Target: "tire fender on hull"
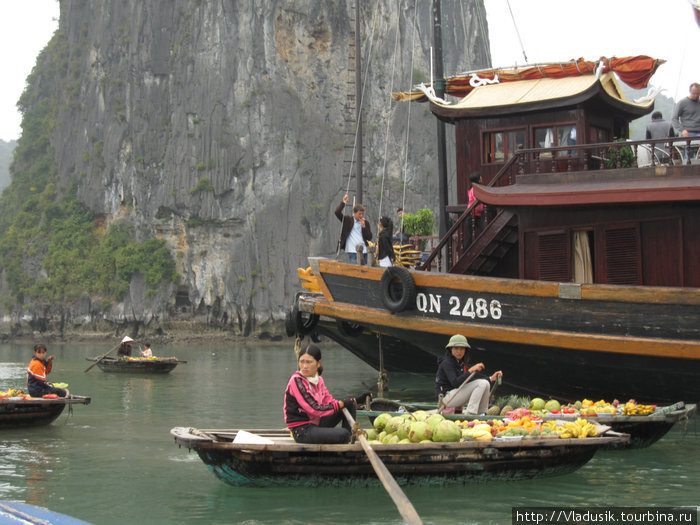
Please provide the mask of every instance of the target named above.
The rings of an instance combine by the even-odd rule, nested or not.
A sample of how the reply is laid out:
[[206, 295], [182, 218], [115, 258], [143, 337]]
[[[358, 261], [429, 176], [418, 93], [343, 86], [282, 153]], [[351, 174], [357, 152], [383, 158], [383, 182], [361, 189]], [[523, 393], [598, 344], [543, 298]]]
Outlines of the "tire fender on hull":
[[415, 303], [416, 291], [415, 283], [411, 274], [406, 268], [399, 266], [391, 266], [386, 269], [381, 279], [381, 296], [383, 304], [390, 312], [395, 313], [400, 312], [412, 307]]

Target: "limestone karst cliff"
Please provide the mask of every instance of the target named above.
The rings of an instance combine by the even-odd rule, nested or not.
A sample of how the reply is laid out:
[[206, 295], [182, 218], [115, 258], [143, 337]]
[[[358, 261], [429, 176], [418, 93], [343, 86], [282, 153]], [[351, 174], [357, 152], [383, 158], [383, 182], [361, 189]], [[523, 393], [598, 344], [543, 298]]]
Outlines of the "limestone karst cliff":
[[[137, 271], [123, 300], [97, 307], [93, 296], [74, 302], [61, 314], [75, 325], [105, 321], [153, 328], [179, 316], [246, 334], [267, 321], [281, 320], [299, 286], [296, 270], [311, 255], [334, 256], [339, 225], [332, 213], [348, 187], [354, 188], [347, 161], [352, 140], [353, 111], [347, 102], [354, 91], [352, 65], [355, 1], [340, 0], [62, 0], [59, 28], [50, 45], [59, 48], [65, 69], [51, 87], [63, 93], [47, 146], [56, 165], [52, 180], [59, 194], [72, 191], [94, 216], [95, 230], [106, 231], [119, 220], [133, 226], [136, 237], [163, 239], [175, 262], [178, 282], [162, 284], [157, 293], [148, 293]], [[437, 212], [435, 122], [426, 107], [392, 102], [389, 93], [428, 79], [432, 41], [432, 1], [373, 0], [361, 2], [364, 90], [364, 202], [374, 230], [379, 213], [393, 214], [398, 204], [411, 211], [427, 206]], [[442, 5], [445, 70], [446, 74], [490, 65], [483, 0], [452, 0]], [[50, 74], [51, 62], [39, 60], [27, 89], [37, 91]], [[50, 315], [50, 310], [24, 304], [22, 319]], [[18, 310], [4, 309], [5, 318]]]

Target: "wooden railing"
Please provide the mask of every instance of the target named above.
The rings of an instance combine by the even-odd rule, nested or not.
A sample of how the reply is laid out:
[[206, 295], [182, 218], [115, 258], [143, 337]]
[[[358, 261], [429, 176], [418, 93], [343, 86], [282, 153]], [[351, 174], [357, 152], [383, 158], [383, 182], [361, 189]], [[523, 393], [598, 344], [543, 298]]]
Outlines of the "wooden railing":
[[[503, 186], [515, 184], [518, 175], [531, 174], [618, 169], [661, 165], [689, 166], [695, 162], [700, 163], [700, 138], [696, 137], [673, 138], [575, 145], [547, 148], [519, 149], [486, 186]], [[475, 240], [476, 232], [474, 210], [480, 201], [476, 201], [462, 212], [443, 237], [433, 248], [430, 254], [423, 263], [416, 265], [416, 269], [428, 271], [432, 269], [444, 271], [443, 262], [447, 263], [444, 267], [451, 268], [468, 246], [467, 240]], [[482, 214], [485, 229], [488, 224], [489, 210], [485, 202]], [[469, 216], [473, 217], [471, 232], [467, 232], [466, 223]], [[442, 252], [446, 249], [446, 261], [442, 261]]]

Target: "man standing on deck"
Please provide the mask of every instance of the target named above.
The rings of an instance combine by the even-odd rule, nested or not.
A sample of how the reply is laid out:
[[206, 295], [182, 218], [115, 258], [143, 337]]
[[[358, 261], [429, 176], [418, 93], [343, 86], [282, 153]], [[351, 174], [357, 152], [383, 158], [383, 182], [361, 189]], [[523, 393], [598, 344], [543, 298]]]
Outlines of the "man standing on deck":
[[694, 83], [690, 85], [690, 92], [688, 96], [677, 103], [673, 113], [672, 122], [673, 126], [681, 137], [700, 136], [700, 84]]
[[362, 245], [362, 259], [361, 264], [366, 264], [367, 247], [366, 242], [372, 239], [372, 234], [369, 221], [364, 218], [364, 207], [360, 204], [356, 204], [353, 208], [353, 215], [344, 215], [343, 210], [349, 198], [348, 194], [345, 194], [342, 201], [335, 211], [335, 215], [342, 223], [340, 239], [339, 240], [339, 249], [343, 249], [347, 252], [350, 263], [357, 264], [357, 251], [356, 246]]
[[651, 121], [646, 128], [646, 139], [662, 139], [676, 136], [675, 135], [673, 128], [668, 121], [664, 120], [663, 115], [660, 111], [654, 111], [651, 116]]

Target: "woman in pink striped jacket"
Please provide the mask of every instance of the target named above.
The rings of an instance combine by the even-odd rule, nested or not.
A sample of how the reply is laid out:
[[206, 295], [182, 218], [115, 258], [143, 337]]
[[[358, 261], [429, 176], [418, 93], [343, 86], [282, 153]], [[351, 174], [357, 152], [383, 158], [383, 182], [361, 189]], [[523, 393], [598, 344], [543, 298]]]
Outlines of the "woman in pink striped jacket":
[[[347, 420], [343, 415], [342, 408], [348, 408], [354, 420], [356, 408], [356, 398], [338, 400], [334, 399], [327, 389], [322, 377], [321, 352], [319, 348], [310, 344], [300, 352], [298, 359], [298, 370], [291, 376], [285, 392], [284, 407], [285, 421], [296, 442], [317, 444], [324, 443], [331, 444], [346, 443], [350, 441], [352, 430]], [[372, 394], [365, 392], [358, 398], [363, 399]], [[335, 426], [342, 421], [342, 427]]]

